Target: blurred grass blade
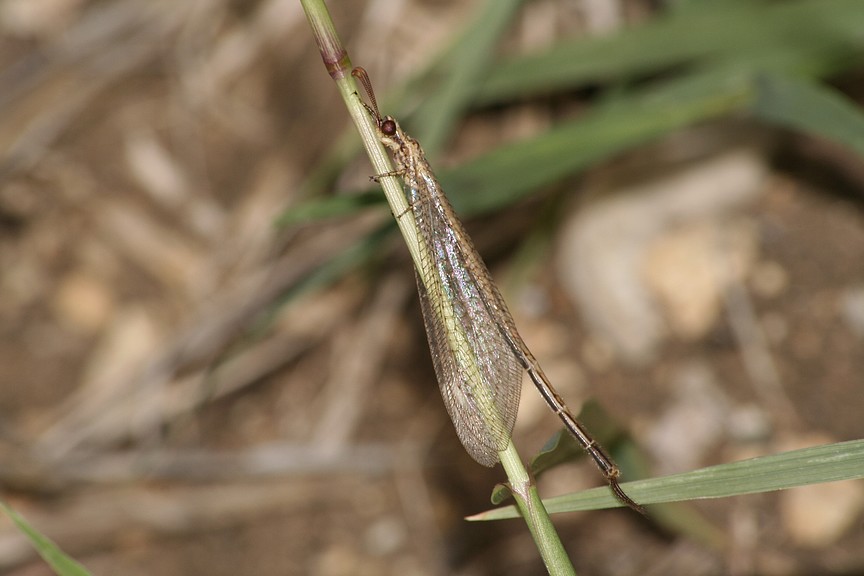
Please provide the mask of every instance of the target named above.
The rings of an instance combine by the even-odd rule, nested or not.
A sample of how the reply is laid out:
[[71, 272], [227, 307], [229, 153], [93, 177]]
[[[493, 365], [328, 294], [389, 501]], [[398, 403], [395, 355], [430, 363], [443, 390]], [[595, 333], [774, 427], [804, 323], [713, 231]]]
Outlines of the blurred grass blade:
[[662, 87], [617, 100], [613, 104], [595, 109], [576, 120], [564, 123], [534, 138], [503, 146], [469, 163], [440, 175], [441, 184], [450, 194], [454, 205], [464, 214], [482, 213], [508, 205], [528, 195], [539, 187], [551, 184], [609, 157], [691, 124], [744, 109], [749, 105], [753, 89], [750, 76], [721, 73], [697, 75], [669, 83]]
[[452, 133], [453, 127], [471, 102], [477, 89], [476, 78], [484, 76], [501, 35], [506, 29], [523, 0], [488, 0], [449, 52], [455, 57], [447, 59], [447, 70], [441, 84], [423, 104], [411, 121], [412, 131], [420, 140], [428, 157], [434, 158]]
[[544, 52], [513, 57], [495, 66], [483, 80], [477, 99], [484, 104], [496, 103], [530, 95], [554, 93], [590, 84], [656, 73], [660, 71], [674, 69], [721, 50], [728, 44], [729, 25], [741, 20], [741, 13], [750, 13], [751, 9], [745, 6], [722, 6], [718, 11], [712, 3], [703, 3], [698, 10], [688, 10], [685, 16], [662, 17], [635, 28], [626, 29], [616, 34], [586, 39], [582, 37], [564, 41], [554, 45]]
[[[424, 143], [424, 149], [429, 157], [434, 157], [451, 133], [455, 124], [472, 100], [477, 88], [473, 80], [487, 68], [498, 40], [523, 0], [489, 0], [451, 48], [434, 66], [433, 70], [446, 67], [447, 72], [442, 83], [424, 101], [411, 122], [415, 132]], [[283, 212], [277, 220], [278, 225], [284, 226], [350, 214], [372, 203], [383, 203], [380, 192], [357, 195], [347, 195], [320, 200], [314, 199]], [[319, 192], [332, 185], [335, 176], [341, 168], [360, 148], [352, 130], [340, 137], [326, 158], [313, 169], [303, 186], [301, 197], [317, 198]]]
[[[484, 104], [496, 103], [534, 94], [556, 92], [588, 84], [626, 78], [643, 78], [674, 70], [706, 70], [721, 65], [735, 65], [739, 71], [762, 69], [773, 61], [766, 54], [794, 54], [798, 58], [822, 60], [827, 71], [829, 60], [850, 64], [855, 55], [860, 56], [864, 46], [860, 23], [864, 21], [864, 3], [859, 0], [808, 0], [791, 2], [702, 2], [616, 35], [588, 40], [580, 39], [557, 44], [543, 53], [512, 58], [491, 69], [490, 74], [477, 80], [481, 85], [477, 102]], [[775, 63], [796, 68], [794, 61], [780, 57]]]
[[[404, 102], [422, 102], [412, 123], [413, 131], [424, 143], [427, 154], [432, 157], [451, 133], [456, 122], [474, 98], [478, 87], [473, 79], [484, 74], [498, 40], [523, 0], [488, 0], [475, 17], [461, 32], [458, 39], [425, 68], [418, 71], [400, 87], [395, 87], [380, 104], [387, 113], [399, 117], [408, 117]], [[300, 198], [314, 198], [332, 186], [341, 168], [361, 150], [353, 129], [344, 130], [322, 160], [315, 165], [302, 185]], [[288, 220], [293, 217], [286, 212], [279, 218]]]
[[[778, 490], [818, 483], [864, 478], [864, 439], [808, 448], [710, 467], [685, 473], [622, 484], [623, 488], [640, 503], [647, 504], [733, 496]], [[544, 504], [550, 513], [618, 507], [619, 503], [603, 487], [544, 500]], [[519, 517], [514, 507], [505, 507], [477, 514], [470, 520], [493, 520]]]
[[41, 557], [51, 566], [55, 573], [61, 576], [89, 576], [89, 572], [79, 563], [67, 556], [50, 540], [30, 525], [24, 518], [5, 503], [0, 501], [0, 507], [19, 529], [31, 542]]
[[756, 116], [770, 122], [807, 133], [821, 136], [852, 148], [860, 155], [864, 155], [864, 113], [857, 105], [835, 90], [822, 84], [776, 75], [761, 75], [757, 82], [757, 96], [752, 110]]
[[[619, 465], [617, 452], [621, 444], [630, 441], [624, 429], [617, 424], [601, 405], [590, 399], [584, 403], [577, 417], [580, 422], [591, 431], [596, 440], [610, 453]], [[530, 463], [529, 471], [536, 478], [541, 477], [545, 472], [561, 465], [587, 456], [585, 450], [574, 437], [562, 429], [551, 436]], [[634, 478], [628, 473], [631, 472], [622, 468], [623, 478]]]
[[[558, 181], [604, 159], [691, 124], [748, 108], [753, 96], [752, 79], [747, 75], [730, 75], [722, 73], [692, 76], [652, 90], [618, 100], [613, 104], [595, 109], [576, 120], [564, 123], [536, 137], [499, 147], [469, 163], [439, 174], [442, 187], [447, 190], [456, 209], [463, 215], [485, 213], [508, 205], [527, 196], [541, 187]], [[304, 210], [307, 214], [328, 212], [327, 201], [322, 201], [322, 205], [310, 210], [301, 205], [286, 213], [285, 218], [296, 222], [300, 219], [292, 214], [293, 210]], [[337, 206], [332, 211], [341, 213]]]
[[[439, 173], [442, 185], [450, 194], [454, 205], [461, 214], [482, 213], [511, 204], [536, 190], [628, 149], [700, 121], [747, 110], [758, 92], [761, 99], [782, 96], [765, 92], [773, 86], [754, 85], [754, 74], [765, 71], [819, 76], [854, 64], [856, 55], [864, 54], [864, 36], [855, 22], [864, 21], [864, 3], [859, 0], [808, 0], [784, 3], [746, 2], [700, 3], [617, 36], [562, 44], [540, 55], [518, 58], [491, 68], [489, 76], [478, 75], [480, 98], [502, 100], [538, 91], [571, 89], [619, 74], [638, 78], [664, 71], [695, 70], [629, 93], [532, 139], [506, 145], [456, 169]], [[363, 207], [374, 200], [364, 197], [356, 201], [339, 198], [312, 207], [300, 206], [284, 217], [293, 222], [350, 213], [352, 206]], [[797, 99], [790, 99], [787, 85], [783, 103], [790, 113], [782, 120], [793, 122]], [[851, 128], [833, 135], [857, 147]], [[819, 119], [808, 120], [806, 114], [799, 127], [811, 130], [819, 128]], [[451, 95], [454, 105], [473, 91], [460, 83], [459, 97]], [[758, 105], [755, 112], [766, 115], [771, 109]], [[483, 46], [489, 47], [494, 35], [490, 34]], [[470, 27], [463, 38], [472, 39]]]
[[[615, 37], [568, 43], [537, 56], [520, 58], [492, 69], [481, 90], [500, 91], [500, 100], [548, 88], [567, 89], [619, 74], [640, 78], [660, 72], [680, 72], [636, 89], [624, 89], [615, 100], [596, 106], [578, 119], [566, 121], [535, 137], [505, 145], [454, 169], [438, 173], [441, 183], [461, 215], [481, 214], [505, 207], [600, 162], [662, 136], [703, 121], [743, 112], [777, 123], [825, 135], [861, 151], [860, 115], [851, 104], [815, 85], [786, 78], [785, 73], [817, 77], [855, 63], [855, 54], [864, 54], [864, 37], [857, 22], [864, 21], [864, 2], [845, 0], [809, 0], [784, 3], [749, 2], [698, 3]], [[282, 224], [298, 224], [346, 215], [384, 200], [375, 192], [365, 192], [301, 204], [283, 214]], [[508, 8], [500, 7], [499, 21], [482, 33], [488, 35], [480, 44], [488, 49], [503, 26]], [[459, 85], [459, 94], [446, 97], [457, 107], [441, 114], [452, 114], [477, 87]], [[473, 23], [440, 61], [452, 60], [453, 50], [472, 39]], [[774, 72], [771, 76], [758, 76], [754, 70]], [[424, 75], [428, 84], [437, 69]], [[513, 85], [494, 87], [505, 80]]]
[[[750, 111], [760, 118], [827, 137], [847, 145], [864, 155], [864, 114], [841, 95], [814, 83], [778, 76], [718, 71], [684, 78], [619, 99], [607, 106], [599, 107], [572, 121], [564, 123], [533, 138], [502, 146], [468, 163], [440, 174], [441, 185], [449, 191], [456, 209], [463, 215], [481, 214], [512, 204], [543, 186], [551, 184], [612, 156], [692, 124], [737, 112]], [[311, 206], [301, 205], [286, 214], [287, 221], [300, 222], [308, 219], [347, 214], [353, 208], [365, 207], [379, 201], [373, 193], [317, 202]]]
[[302, 281], [292, 286], [290, 290], [286, 291], [278, 301], [274, 303], [274, 309], [278, 309], [283, 304], [304, 294], [309, 293], [329, 285], [349, 272], [366, 265], [372, 260], [382, 254], [384, 242], [390, 238], [396, 226], [389, 221], [374, 230], [348, 249], [334, 255], [329, 259], [321, 262], [314, 272], [305, 276]]
[[322, 220], [326, 220], [355, 214], [364, 208], [374, 205], [384, 205], [384, 199], [380, 191], [373, 191], [369, 190], [357, 193], [345, 194], [324, 199], [316, 198], [299, 204], [284, 211], [276, 221], [277, 226], [282, 227], [305, 224]]

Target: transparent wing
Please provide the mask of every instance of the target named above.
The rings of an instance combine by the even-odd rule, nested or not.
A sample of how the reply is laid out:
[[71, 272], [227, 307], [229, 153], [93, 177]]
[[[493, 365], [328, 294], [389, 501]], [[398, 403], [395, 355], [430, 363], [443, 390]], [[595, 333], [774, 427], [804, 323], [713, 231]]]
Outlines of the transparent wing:
[[422, 260], [422, 276], [431, 283], [427, 288], [418, 274], [418, 290], [432, 358], [443, 399], [463, 446], [476, 461], [490, 467], [499, 460], [498, 453], [505, 448], [511, 436], [518, 409], [523, 367], [506, 340], [486, 302], [497, 302], [497, 297], [482, 297], [480, 291], [490, 284], [487, 278], [477, 277], [488, 272], [458, 222], [451, 222], [428, 195], [414, 196], [413, 207], [416, 221], [428, 248]]

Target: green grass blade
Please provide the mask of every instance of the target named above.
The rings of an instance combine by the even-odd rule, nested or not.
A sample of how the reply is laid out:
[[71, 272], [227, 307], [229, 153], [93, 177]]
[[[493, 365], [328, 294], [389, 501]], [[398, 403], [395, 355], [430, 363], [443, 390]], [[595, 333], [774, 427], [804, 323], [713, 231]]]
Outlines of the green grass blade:
[[[554, 63], [557, 87], [583, 85], [604, 70], [637, 75], [690, 63], [703, 71], [681, 75], [634, 90], [625, 90], [615, 101], [596, 106], [583, 116], [530, 139], [505, 145], [453, 170], [438, 173], [457, 210], [464, 215], [481, 214], [510, 205], [542, 188], [641, 144], [702, 121], [741, 112], [832, 138], [861, 151], [860, 114], [839, 96], [832, 97], [815, 85], [779, 79], [777, 74], [755, 80], [755, 69], [817, 77], [855, 61], [853, 55], [864, 50], [864, 36], [855, 22], [864, 21], [864, 2], [845, 0], [808, 0], [788, 3], [738, 2], [694, 4], [667, 17], [616, 37], [565, 45], [541, 56], [525, 59], [528, 71]], [[367, 192], [314, 201], [292, 208], [283, 215], [282, 224], [297, 224], [349, 214], [384, 200], [377, 192]], [[532, 80], [506, 71], [509, 64], [493, 70], [490, 82], [482, 90], [489, 90], [499, 74], [514, 82], [515, 94], [537, 89]], [[482, 44], [488, 48], [503, 24], [506, 11], [504, 7]], [[467, 87], [451, 101], [462, 104], [474, 88]], [[753, 17], [756, 12], [773, 15], [769, 21]], [[471, 38], [470, 28], [462, 40]]]
[[[538, 136], [501, 147], [457, 168], [440, 173], [440, 181], [458, 211], [466, 215], [488, 212], [510, 204], [537, 190], [611, 156], [696, 122], [745, 109], [750, 103], [753, 88], [750, 76], [729, 76], [724, 73], [693, 76], [619, 100], [610, 106], [600, 107], [578, 119], [563, 124]], [[299, 222], [308, 217], [330, 214], [345, 214], [344, 205], [352, 200], [336, 199], [317, 201], [311, 206], [302, 204], [286, 212], [282, 221]]]
[[753, 112], [757, 117], [779, 125], [824, 137], [849, 147], [864, 156], [864, 113], [857, 105], [835, 90], [824, 85], [797, 79], [775, 75], [765, 75], [760, 77], [757, 83], [757, 97], [754, 103]]
[[[859, 33], [864, 19], [864, 3], [859, 0], [808, 0], [792, 2], [705, 2], [657, 19], [637, 28], [624, 30], [617, 35], [587, 40], [581, 39], [558, 44], [543, 53], [512, 58], [493, 68], [488, 76], [479, 79], [478, 103], [485, 104], [506, 101], [532, 94], [555, 92], [593, 83], [625, 78], [640, 78], [672, 70], [695, 69], [705, 70], [719, 65], [736, 65], [740, 71], [771, 68], [772, 54], [795, 54], [797, 58], [811, 58], [849, 60], [864, 50], [864, 37]], [[781, 57], [775, 64], [787, 66], [795, 63]]]
[[[439, 174], [441, 183], [459, 212], [468, 215], [488, 212], [508, 205], [529, 195], [540, 187], [551, 184], [609, 157], [691, 124], [745, 109], [750, 105], [754, 89], [749, 75], [731, 75], [724, 73], [695, 75], [620, 99], [608, 106], [599, 107], [576, 120], [564, 123], [535, 137], [500, 147], [466, 164]], [[297, 223], [302, 218], [296, 214], [343, 214], [344, 199], [317, 202], [312, 208], [301, 205], [287, 212], [283, 218]]]
[[508, 205], [536, 191], [538, 187], [549, 185], [614, 155], [691, 124], [745, 109], [752, 98], [752, 82], [749, 76], [722, 73], [693, 76], [669, 83], [661, 88], [642, 92], [596, 109], [575, 120], [564, 123], [534, 138], [503, 146], [464, 165], [440, 175], [441, 183], [456, 207], [464, 214], [482, 213]]
[[328, 286], [345, 275], [349, 272], [367, 265], [384, 251], [384, 244], [392, 235], [396, 228], [392, 222], [386, 222], [368, 234], [348, 249], [320, 263], [313, 273], [307, 275], [299, 282], [293, 285], [274, 305], [278, 307], [302, 295]]
[[[802, 449], [705, 468], [691, 472], [621, 484], [622, 488], [641, 505], [701, 499], [726, 497], [785, 489], [812, 484], [864, 478], [864, 439]], [[620, 503], [611, 495], [606, 487], [544, 500], [547, 510], [551, 513], [619, 507]], [[512, 507], [504, 507], [472, 516], [471, 520], [493, 520], [518, 517], [518, 512]]]
[[276, 221], [276, 226], [283, 227], [305, 224], [355, 214], [359, 211], [369, 206], [383, 204], [384, 200], [383, 195], [378, 191], [367, 190], [362, 192], [346, 194], [327, 198], [315, 198], [298, 204], [284, 211]]
[[[459, 212], [466, 215], [485, 213], [506, 206], [527, 196], [540, 187], [551, 184], [614, 155], [694, 123], [737, 112], [749, 111], [759, 118], [833, 139], [864, 154], [864, 114], [841, 95], [815, 83], [774, 75], [753, 75], [723, 71], [693, 75], [624, 97], [535, 137], [501, 147], [457, 168], [441, 173], [440, 180]], [[310, 206], [302, 205], [289, 212], [286, 218], [293, 222], [344, 214], [381, 201], [374, 193], [319, 201]]]
[[[517, 9], [524, 0], [488, 0], [471, 22], [458, 35], [458, 39], [424, 68], [418, 71], [402, 85], [391, 89], [387, 94], [379, 94], [379, 104], [383, 112], [402, 120], [408, 116], [409, 109], [404, 103], [412, 103], [410, 110], [417, 109], [411, 121], [412, 134], [422, 139], [427, 153], [431, 158], [452, 132], [454, 126], [474, 98], [477, 87], [473, 79], [484, 73], [498, 40]], [[299, 198], [315, 198], [333, 185], [341, 169], [361, 148], [351, 127], [345, 130], [320, 162], [313, 167], [302, 185]], [[295, 217], [287, 211], [278, 219], [288, 221]]]
[[442, 83], [426, 101], [411, 120], [410, 127], [423, 143], [425, 151], [430, 158], [435, 157], [450, 136], [456, 123], [472, 101], [478, 85], [473, 80], [485, 73], [501, 35], [506, 29], [523, 0], [488, 0], [475, 18], [471, 26], [464, 32], [451, 51], [455, 57], [451, 59]]
[[[481, 81], [483, 93], [495, 91], [499, 100], [543, 89], [568, 89], [600, 78], [599, 74], [645, 75], [688, 65], [702, 72], [689, 73], [628, 94], [605, 106], [599, 106], [581, 118], [531, 139], [504, 146], [453, 170], [438, 173], [458, 210], [464, 214], [482, 213], [505, 206], [520, 199], [537, 189], [652, 139], [706, 119], [746, 110], [758, 91], [761, 101], [753, 111], [766, 115], [771, 111], [770, 99], [783, 98], [773, 120], [792, 124], [799, 105], [788, 90], [777, 95], [777, 86], [754, 85], [752, 79], [758, 70], [809, 76], [821, 76], [855, 62], [855, 56], [864, 53], [864, 38], [856, 22], [864, 21], [864, 2], [853, 0], [810, 0], [785, 3], [746, 2], [700, 3], [615, 37], [562, 44], [541, 55], [517, 59], [493, 68], [489, 77]], [[375, 201], [367, 194], [356, 199], [337, 198], [297, 208], [283, 216], [286, 221], [298, 222], [347, 213]], [[798, 128], [824, 133], [836, 124], [828, 114], [828, 127], [820, 126], [823, 117], [816, 118], [814, 112], [799, 119]], [[842, 120], [830, 135], [857, 148], [852, 122], [843, 131]], [[494, 26], [490, 26], [482, 45], [489, 48], [509, 13], [503, 7]], [[473, 89], [460, 83], [459, 95], [450, 101], [461, 106]], [[462, 39], [471, 39], [471, 28]], [[780, 112], [789, 110], [784, 118], [779, 118]]]
[[55, 573], [61, 576], [89, 576], [89, 572], [79, 563], [67, 556], [50, 540], [29, 524], [23, 517], [4, 502], [0, 502], [0, 507], [15, 524], [20, 531], [29, 539], [41, 557], [51, 566]]

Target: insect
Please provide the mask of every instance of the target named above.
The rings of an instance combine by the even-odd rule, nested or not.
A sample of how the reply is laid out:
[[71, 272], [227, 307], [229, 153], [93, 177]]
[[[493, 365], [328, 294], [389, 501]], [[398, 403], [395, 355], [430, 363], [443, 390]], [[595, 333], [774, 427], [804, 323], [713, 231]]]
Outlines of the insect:
[[[373, 178], [400, 177], [406, 189], [421, 246], [415, 269], [420, 302], [435, 372], [446, 407], [460, 439], [467, 452], [480, 464], [493, 466], [510, 441], [518, 409], [523, 369], [527, 372], [547, 404], [594, 460], [614, 494], [621, 503], [642, 514], [645, 510], [627, 495], [619, 485], [620, 469], [580, 422], [572, 414], [519, 334], [504, 299], [437, 180], [418, 141], [406, 134], [393, 117], [380, 115], [368, 75], [364, 69], [358, 67], [351, 72], [364, 86], [371, 104], [363, 104], [375, 120], [380, 141], [391, 153], [396, 165], [395, 171]], [[407, 212], [395, 215], [397, 219], [406, 216]]]

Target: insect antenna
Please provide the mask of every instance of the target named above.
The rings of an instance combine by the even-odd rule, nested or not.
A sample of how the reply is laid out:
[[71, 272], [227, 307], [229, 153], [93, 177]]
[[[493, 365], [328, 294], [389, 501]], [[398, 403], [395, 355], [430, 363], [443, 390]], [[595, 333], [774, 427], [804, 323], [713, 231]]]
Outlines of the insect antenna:
[[371, 106], [366, 105], [371, 114], [380, 122], [381, 118], [374, 92], [367, 71], [361, 67], [356, 67], [352, 70], [351, 75], [359, 80], [363, 87], [368, 97]]

